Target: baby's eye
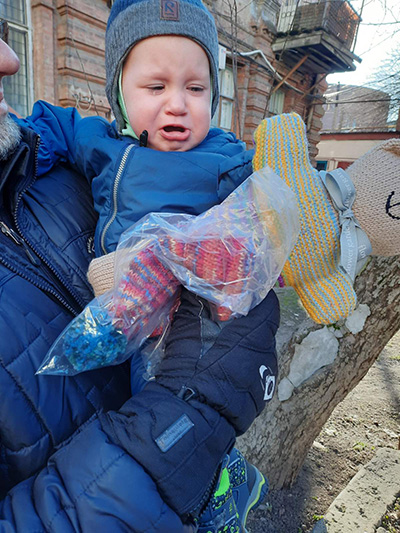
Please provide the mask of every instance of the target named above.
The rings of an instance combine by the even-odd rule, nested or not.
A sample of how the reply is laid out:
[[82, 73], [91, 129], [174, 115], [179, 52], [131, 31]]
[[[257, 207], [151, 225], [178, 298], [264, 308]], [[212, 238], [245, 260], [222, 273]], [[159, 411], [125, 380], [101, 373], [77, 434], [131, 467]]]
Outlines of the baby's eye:
[[204, 87], [198, 86], [191, 86], [190, 88], [189, 86], [189, 90], [192, 92], [196, 92], [195, 93], [199, 92], [199, 93], [204, 91]]
[[158, 92], [163, 90], [164, 88], [164, 86], [162, 85], [153, 85], [155, 86], [150, 86], [148, 87], [150, 91], [154, 92]]

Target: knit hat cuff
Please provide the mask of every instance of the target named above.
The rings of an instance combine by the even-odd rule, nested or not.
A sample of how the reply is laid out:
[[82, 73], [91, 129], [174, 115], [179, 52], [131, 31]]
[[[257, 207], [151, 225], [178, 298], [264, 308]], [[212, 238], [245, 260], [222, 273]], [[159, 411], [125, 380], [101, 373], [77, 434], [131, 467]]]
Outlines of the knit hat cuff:
[[138, 140], [138, 137], [134, 131], [130, 123], [127, 111], [122, 88], [122, 68], [119, 73], [118, 86], [118, 105], [125, 126], [121, 130], [121, 134], [124, 135], [129, 136], [133, 138]]
[[95, 259], [90, 262], [87, 276], [89, 281], [92, 286], [95, 296], [97, 297], [109, 290], [114, 286], [114, 265], [116, 252], [113, 252]]

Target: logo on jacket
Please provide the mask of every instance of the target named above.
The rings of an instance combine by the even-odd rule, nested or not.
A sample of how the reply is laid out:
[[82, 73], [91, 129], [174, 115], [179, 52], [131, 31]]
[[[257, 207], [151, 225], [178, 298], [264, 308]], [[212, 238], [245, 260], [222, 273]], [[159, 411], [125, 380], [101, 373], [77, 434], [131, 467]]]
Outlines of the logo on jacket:
[[270, 368], [262, 365], [259, 369], [261, 379], [261, 383], [264, 391], [264, 400], [266, 401], [270, 400], [273, 396], [275, 390], [276, 380], [275, 376], [272, 373]]
[[94, 240], [94, 236], [90, 236], [87, 240], [87, 252], [92, 255], [93, 255], [95, 251]]

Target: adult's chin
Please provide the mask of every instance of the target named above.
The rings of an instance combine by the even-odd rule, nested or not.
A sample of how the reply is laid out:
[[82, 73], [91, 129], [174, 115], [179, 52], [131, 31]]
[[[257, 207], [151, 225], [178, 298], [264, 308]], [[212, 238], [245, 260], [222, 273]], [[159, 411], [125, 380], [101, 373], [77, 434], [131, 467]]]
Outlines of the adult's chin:
[[3, 117], [7, 116], [8, 112], [8, 106], [5, 100], [3, 98], [0, 102], [0, 120], [4, 118]]
[[0, 160], [6, 159], [16, 148], [19, 144], [21, 139], [21, 134], [19, 126], [15, 123], [7, 113], [2, 114], [0, 108]]

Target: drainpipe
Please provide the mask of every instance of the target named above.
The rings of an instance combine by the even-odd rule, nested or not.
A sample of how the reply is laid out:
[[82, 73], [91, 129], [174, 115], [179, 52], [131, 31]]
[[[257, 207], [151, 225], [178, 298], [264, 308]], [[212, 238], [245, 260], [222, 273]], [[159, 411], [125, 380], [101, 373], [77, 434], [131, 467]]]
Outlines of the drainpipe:
[[400, 132], [400, 109], [399, 107], [398, 115], [396, 123], [396, 132]]
[[[333, 131], [337, 131], [337, 119], [338, 105], [339, 104], [335, 103], [334, 108], [332, 125], [332, 129]], [[335, 98], [336, 102], [338, 102], [340, 98], [339, 92], [341, 86], [339, 81], [337, 84], [336, 90], [336, 94]]]

